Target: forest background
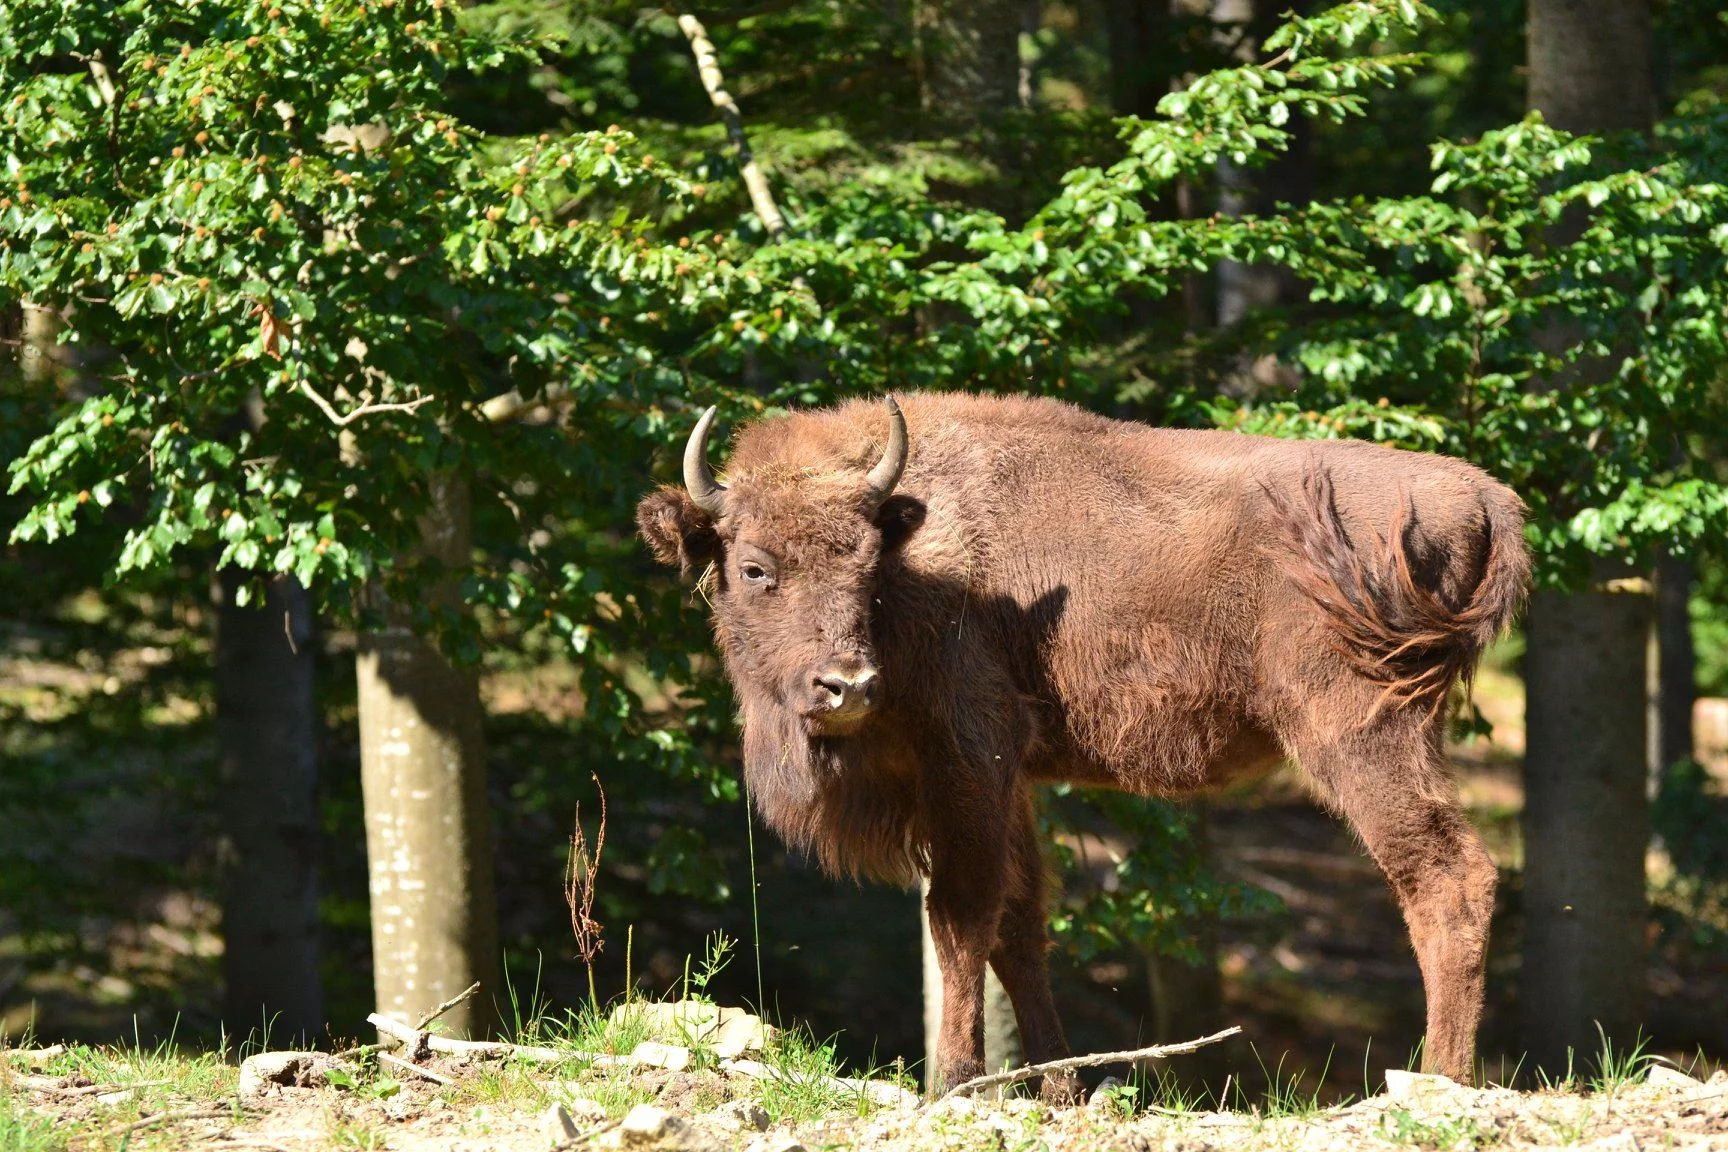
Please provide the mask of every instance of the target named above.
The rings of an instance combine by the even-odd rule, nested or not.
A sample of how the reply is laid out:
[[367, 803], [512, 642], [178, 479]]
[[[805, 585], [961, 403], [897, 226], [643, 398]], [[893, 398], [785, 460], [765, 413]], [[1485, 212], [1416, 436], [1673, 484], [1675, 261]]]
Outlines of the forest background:
[[[373, 1006], [426, 1007], [478, 976], [495, 992], [454, 1023], [476, 1029], [590, 994], [564, 898], [571, 818], [604, 846], [594, 914], [606, 927], [593, 987], [672, 989], [714, 931], [745, 943], [712, 992], [833, 1034], [854, 1059], [921, 1058], [916, 897], [831, 883], [753, 832], [741, 802], [731, 715], [697, 597], [652, 567], [631, 532], [634, 501], [672, 471], [695, 413], [717, 401], [730, 422], [849, 395], [934, 387], [1051, 393], [1119, 417], [1301, 437], [1358, 436], [1474, 458], [1526, 496], [1542, 578], [1525, 630], [1496, 653], [1458, 732], [1467, 793], [1504, 869], [1486, 1049], [1554, 1064], [1610, 1035], [1728, 1055], [1728, 825], [1692, 721], [1695, 698], [1728, 696], [1721, 427], [1728, 226], [1728, 21], [1708, 2], [1352, 3], [1291, 18], [1249, 1], [780, 2], [685, 11], [554, 0], [38, 3], [0, 4], [0, 293], [6, 294], [0, 449], [11, 477], [0, 591], [0, 1028], [58, 1038], [356, 1035]], [[1100, 1049], [1183, 1035], [1224, 1016], [1310, 1067], [1376, 1040], [1398, 1065], [1420, 1031], [1419, 988], [1391, 906], [1287, 776], [1189, 813], [1157, 804], [1052, 793], [1045, 806], [1067, 882], [1053, 917], [1076, 1044]], [[407, 920], [453, 945], [412, 989], [400, 977]], [[741, 115], [719, 106], [692, 49], [711, 52]], [[430, 791], [441, 832], [401, 796]], [[392, 858], [427, 883], [392, 888]]]

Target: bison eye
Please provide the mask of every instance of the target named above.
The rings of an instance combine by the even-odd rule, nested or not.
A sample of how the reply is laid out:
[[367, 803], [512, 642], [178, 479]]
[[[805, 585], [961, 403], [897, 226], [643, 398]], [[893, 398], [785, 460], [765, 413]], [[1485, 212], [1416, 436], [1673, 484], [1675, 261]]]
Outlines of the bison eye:
[[748, 561], [740, 564], [740, 571], [745, 580], [750, 583], [765, 586], [772, 586], [774, 582], [772, 575], [762, 565]]

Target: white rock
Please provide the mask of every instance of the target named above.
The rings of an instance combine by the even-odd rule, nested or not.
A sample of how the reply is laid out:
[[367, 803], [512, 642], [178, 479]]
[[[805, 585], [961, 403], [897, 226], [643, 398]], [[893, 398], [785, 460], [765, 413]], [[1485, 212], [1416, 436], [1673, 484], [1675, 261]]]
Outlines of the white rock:
[[1086, 1105], [1087, 1112], [1100, 1113], [1114, 1110], [1117, 1106], [1114, 1099], [1114, 1092], [1122, 1087], [1123, 1082], [1115, 1076], [1106, 1076], [1092, 1093]]
[[666, 1003], [629, 1003], [613, 1010], [613, 1020], [646, 1021], [658, 1034], [686, 1046], [710, 1049], [721, 1059], [735, 1059], [749, 1052], [761, 1052], [773, 1037], [774, 1030], [758, 1017], [742, 1009], [715, 1005], [699, 1001], [686, 1000]]
[[642, 1104], [632, 1109], [617, 1128], [603, 1134], [595, 1143], [598, 1147], [658, 1152], [722, 1152], [725, 1144], [707, 1131], [654, 1105]]
[[745, 1152], [806, 1152], [804, 1146], [788, 1134], [758, 1135], [745, 1146]]
[[692, 1057], [689, 1048], [652, 1041], [645, 1041], [638, 1044], [629, 1055], [631, 1063], [640, 1067], [651, 1067], [674, 1071], [681, 1071], [689, 1067]]
[[1444, 1075], [1415, 1073], [1404, 1070], [1388, 1069], [1385, 1073], [1387, 1098], [1400, 1103], [1407, 1103], [1424, 1098], [1436, 1097], [1462, 1091], [1462, 1086]]
[[922, 1102], [917, 1093], [908, 1090], [891, 1081], [848, 1078], [840, 1081], [848, 1089], [859, 1093], [872, 1104], [878, 1107], [894, 1109], [904, 1109], [917, 1108]]
[[261, 1053], [248, 1058], [242, 1063], [239, 1074], [239, 1095], [244, 1099], [264, 1094], [277, 1087], [321, 1087], [326, 1084], [325, 1071], [336, 1066], [337, 1062], [331, 1055], [318, 1052], [285, 1052]]
[[1650, 1066], [1644, 1081], [1646, 1086], [1667, 1091], [1689, 1092], [1705, 1087], [1699, 1081], [1675, 1068], [1660, 1064]]

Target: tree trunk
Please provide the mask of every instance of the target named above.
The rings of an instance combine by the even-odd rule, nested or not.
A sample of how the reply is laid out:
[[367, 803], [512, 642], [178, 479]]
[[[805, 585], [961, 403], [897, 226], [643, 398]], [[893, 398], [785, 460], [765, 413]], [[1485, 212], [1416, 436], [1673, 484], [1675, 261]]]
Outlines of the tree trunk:
[[1569, 132], [1599, 132], [1624, 129], [1647, 130], [1653, 122], [1654, 103], [1651, 67], [1650, 9], [1647, 0], [1527, 0], [1528, 106], [1542, 113], [1548, 123]]
[[[1312, 197], [1312, 157], [1307, 119], [1299, 117], [1287, 126], [1293, 138], [1289, 149], [1266, 165], [1252, 171], [1222, 158], [1218, 164], [1219, 212], [1227, 217], [1269, 213], [1281, 202], [1302, 206]], [[1273, 265], [1250, 265], [1228, 260], [1220, 262], [1217, 269], [1218, 296], [1215, 322], [1221, 327], [1230, 327], [1257, 309], [1277, 306], [1295, 296], [1296, 280], [1287, 270]], [[1308, 4], [1273, 6], [1251, 0], [1216, 0], [1210, 17], [1218, 26], [1221, 46], [1226, 35], [1247, 30], [1235, 44], [1233, 56], [1244, 63], [1256, 58], [1260, 41], [1274, 29], [1277, 15], [1294, 7], [1300, 13]], [[1275, 381], [1250, 378], [1237, 385], [1269, 384]], [[1244, 377], [1253, 371], [1246, 363], [1235, 375]]]
[[[375, 996], [378, 1009], [410, 1022], [478, 980], [481, 994], [440, 1018], [453, 1034], [484, 1034], [495, 1030], [501, 988], [481, 706], [476, 673], [456, 668], [407, 626], [405, 611], [387, 606], [387, 626], [361, 636], [357, 657], [363, 790], [369, 863]], [[433, 505], [421, 524], [426, 553], [454, 571], [469, 560], [469, 508], [467, 490], [458, 480], [432, 477]], [[432, 590], [434, 604], [460, 607], [459, 592], [452, 580]]]
[[[1652, 605], [1648, 594], [1604, 591], [1602, 581], [1631, 574], [1598, 565], [1593, 589], [1570, 595], [1541, 591], [1532, 600], [1528, 623], [1523, 895], [1525, 922], [1521, 1009], [1524, 1043], [1540, 1069], [1564, 1072], [1570, 1049], [1581, 1062], [1598, 1048], [1597, 1024], [1619, 1044], [1629, 1043], [1638, 1024], [1644, 984], [1647, 739], [1646, 672]], [[1580, 132], [1649, 128], [1651, 113], [1649, 11], [1643, 0], [1528, 0], [1529, 104], [1557, 127]], [[1559, 225], [1559, 237], [1580, 222]]]
[[915, 46], [922, 109], [932, 129], [960, 131], [986, 124], [995, 115], [1019, 105], [1021, 76], [1019, 42], [1025, 0], [916, 0], [913, 11]]
[[1158, 102], [1170, 91], [1174, 77], [1171, 10], [1170, 0], [1105, 0], [1104, 11], [1110, 69], [1110, 88], [1112, 108], [1117, 115], [1149, 117], [1155, 114]]
[[1694, 758], [1693, 713], [1696, 697], [1696, 654], [1691, 632], [1689, 603], [1694, 577], [1693, 565], [1688, 559], [1662, 554], [1656, 565], [1656, 656], [1650, 720], [1650, 779], [1652, 791], [1658, 790], [1668, 771], [1677, 763]]
[[[1644, 985], [1646, 803], [1644, 670], [1651, 619], [1651, 597], [1640, 592], [1591, 590], [1569, 594], [1541, 590], [1532, 598], [1528, 622], [1523, 904], [1525, 928], [1521, 999], [1525, 1044], [1538, 1069], [1564, 1072], [1571, 1052], [1580, 1068], [1600, 1047], [1597, 1024], [1617, 1043], [1631, 1043], [1639, 1023]], [[1602, 569], [1597, 577], [1627, 575]]]
[[314, 624], [308, 595], [291, 576], [270, 582], [266, 602], [242, 607], [235, 602], [244, 577], [232, 568], [218, 573], [215, 691], [223, 834], [219, 850], [224, 949], [224, 1028], [241, 1038], [261, 1029], [275, 1042], [303, 1043], [326, 1032], [319, 962], [317, 847], [320, 825], [317, 798], [317, 717], [313, 700]]

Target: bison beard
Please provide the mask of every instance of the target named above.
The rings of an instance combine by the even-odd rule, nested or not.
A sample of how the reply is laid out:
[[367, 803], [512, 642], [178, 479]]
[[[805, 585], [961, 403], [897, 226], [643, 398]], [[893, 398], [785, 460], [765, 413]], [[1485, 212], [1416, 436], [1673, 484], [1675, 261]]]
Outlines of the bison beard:
[[[1529, 575], [1520, 501], [1507, 489], [1463, 462], [1353, 442], [1299, 443], [1212, 432], [1162, 430], [1104, 419], [1054, 401], [927, 393], [897, 407], [861, 402], [759, 422], [738, 434], [725, 486], [708, 469], [706, 413], [686, 449], [683, 488], [661, 488], [638, 506], [639, 527], [656, 557], [706, 580], [717, 640], [740, 702], [746, 779], [767, 822], [830, 871], [905, 884], [927, 874], [929, 915], [944, 982], [937, 1079], [951, 1085], [981, 1072], [983, 966], [994, 967], [1014, 1003], [1028, 1060], [1039, 1063], [1067, 1053], [1046, 973], [1045, 878], [1029, 799], [1034, 782], [1062, 780], [1149, 795], [1185, 795], [1289, 758], [1300, 764], [1329, 804], [1356, 828], [1406, 916], [1428, 999], [1424, 1068], [1469, 1078], [1497, 871], [1459, 808], [1442, 748], [1446, 697], [1517, 610]], [[1072, 1095], [1074, 1080], [1046, 1080], [1048, 1097]]]

